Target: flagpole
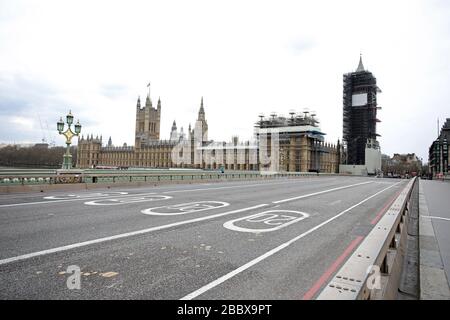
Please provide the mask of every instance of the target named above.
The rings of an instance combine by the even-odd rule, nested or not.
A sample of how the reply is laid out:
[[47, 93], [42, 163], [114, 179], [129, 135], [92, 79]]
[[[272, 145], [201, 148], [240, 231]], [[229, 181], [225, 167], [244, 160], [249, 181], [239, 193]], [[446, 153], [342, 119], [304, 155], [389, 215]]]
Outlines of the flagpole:
[[437, 135], [439, 138], [439, 118], [437, 118]]

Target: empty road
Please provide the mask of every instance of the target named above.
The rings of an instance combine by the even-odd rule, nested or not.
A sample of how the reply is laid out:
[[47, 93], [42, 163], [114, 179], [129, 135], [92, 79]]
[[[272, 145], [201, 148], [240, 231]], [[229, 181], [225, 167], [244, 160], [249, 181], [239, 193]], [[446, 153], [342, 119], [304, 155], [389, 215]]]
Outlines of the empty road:
[[[314, 299], [326, 283], [370, 231], [399, 191], [406, 186], [407, 180], [333, 176], [287, 178], [259, 181], [234, 181], [215, 183], [189, 184], [47, 193], [0, 194], [0, 299], [306, 299]], [[66, 282], [72, 274], [67, 272], [69, 266], [80, 267], [80, 289], [69, 289]]]

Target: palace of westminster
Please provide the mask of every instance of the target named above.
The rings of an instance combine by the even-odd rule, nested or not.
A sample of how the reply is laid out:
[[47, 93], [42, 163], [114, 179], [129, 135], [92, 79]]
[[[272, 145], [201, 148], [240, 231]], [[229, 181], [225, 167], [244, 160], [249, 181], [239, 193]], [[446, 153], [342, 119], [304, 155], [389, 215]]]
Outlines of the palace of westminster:
[[374, 163], [373, 168], [381, 167], [381, 155], [376, 137], [375, 124], [380, 121], [376, 118], [376, 93], [380, 91], [372, 74], [364, 69], [360, 58], [358, 70], [344, 75], [344, 140], [342, 144], [338, 140], [336, 144], [324, 142], [325, 133], [321, 132], [314, 114], [309, 112], [297, 113], [291, 112], [288, 117], [273, 114], [268, 117], [261, 116], [255, 125], [255, 141], [239, 142], [237, 137], [233, 137], [231, 142], [219, 142], [208, 139], [208, 126], [202, 97], [194, 129], [190, 124], [187, 133], [178, 130], [174, 120], [168, 141], [160, 139], [160, 121], [162, 108], [160, 98], [154, 108], [149, 93], [143, 107], [138, 97], [136, 108], [135, 135], [135, 146], [113, 146], [111, 139], [104, 145], [101, 137], [94, 138], [92, 134], [85, 137], [79, 137], [77, 152], [77, 168], [109, 167], [128, 168], [183, 168], [239, 170], [246, 170], [337, 173], [342, 167], [346, 170], [364, 170], [370, 174], [365, 164]]
[[[302, 115], [291, 114], [288, 118], [272, 115], [269, 119], [262, 118], [256, 125], [257, 142], [239, 142], [237, 137], [233, 137], [232, 141], [227, 143], [208, 140], [208, 127], [202, 97], [197, 119], [193, 129], [190, 124], [186, 134], [182, 128], [178, 132], [175, 120], [172, 126], [169, 140], [160, 140], [161, 102], [159, 98], [155, 109], [148, 94], [143, 108], [138, 97], [136, 108], [135, 146], [113, 146], [111, 137], [105, 147], [101, 138], [91, 136], [79, 138], [77, 152], [77, 168], [107, 167], [180, 168], [217, 169], [221, 168], [231, 170], [262, 170], [270, 165], [271, 161], [263, 161], [264, 156], [269, 158], [277, 153], [277, 169], [284, 171], [306, 171], [337, 172], [339, 161], [339, 146], [332, 145], [324, 142], [324, 135], [319, 129], [317, 120], [307, 112]], [[278, 134], [277, 152], [275, 152], [272, 135]], [[263, 156], [259, 147], [260, 143], [268, 146]], [[265, 133], [264, 142], [260, 142]]]

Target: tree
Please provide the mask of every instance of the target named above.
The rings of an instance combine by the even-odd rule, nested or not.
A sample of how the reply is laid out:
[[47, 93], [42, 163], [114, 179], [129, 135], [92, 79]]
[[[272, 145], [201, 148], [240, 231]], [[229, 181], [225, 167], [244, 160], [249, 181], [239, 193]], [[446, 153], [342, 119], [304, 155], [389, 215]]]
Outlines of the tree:
[[[9, 145], [0, 149], [0, 166], [21, 167], [48, 168], [61, 168], [63, 155], [67, 149], [63, 147], [54, 147], [48, 148], [38, 145], [30, 147], [22, 147], [15, 145]], [[72, 161], [75, 165], [77, 154], [77, 147], [73, 145], [70, 149], [72, 156]]]

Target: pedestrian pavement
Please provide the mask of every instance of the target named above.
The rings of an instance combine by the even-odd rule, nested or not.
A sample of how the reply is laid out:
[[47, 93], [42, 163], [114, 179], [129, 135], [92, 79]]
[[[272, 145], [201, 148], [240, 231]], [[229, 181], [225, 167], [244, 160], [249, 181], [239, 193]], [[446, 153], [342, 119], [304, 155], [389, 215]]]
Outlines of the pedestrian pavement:
[[419, 187], [419, 206], [420, 222], [419, 227], [420, 241], [420, 275], [421, 299], [450, 299], [450, 203], [450, 182], [433, 180], [420, 180]]

